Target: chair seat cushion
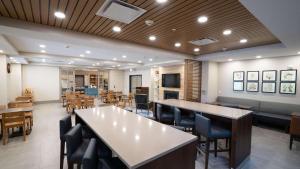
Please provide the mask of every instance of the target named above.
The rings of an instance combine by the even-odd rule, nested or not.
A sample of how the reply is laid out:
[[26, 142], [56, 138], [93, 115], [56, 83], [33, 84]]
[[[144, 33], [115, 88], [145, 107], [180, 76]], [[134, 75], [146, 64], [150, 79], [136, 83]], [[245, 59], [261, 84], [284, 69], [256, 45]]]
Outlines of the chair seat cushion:
[[291, 120], [291, 116], [289, 115], [281, 114], [277, 114], [262, 112], [255, 112], [254, 115], [258, 116], [262, 116], [267, 117], [279, 119], [286, 120], [290, 121]]
[[210, 136], [208, 137], [218, 139], [226, 138], [230, 138], [231, 136], [231, 132], [229, 130], [222, 128], [218, 126], [212, 126], [210, 134]]
[[195, 121], [192, 119], [183, 119], [181, 120], [179, 125], [181, 126], [190, 127], [194, 127], [195, 125]]
[[80, 162], [81, 164], [82, 159], [87, 148], [89, 144], [89, 140], [88, 139], [84, 139], [82, 143], [72, 155], [70, 159], [72, 162]]

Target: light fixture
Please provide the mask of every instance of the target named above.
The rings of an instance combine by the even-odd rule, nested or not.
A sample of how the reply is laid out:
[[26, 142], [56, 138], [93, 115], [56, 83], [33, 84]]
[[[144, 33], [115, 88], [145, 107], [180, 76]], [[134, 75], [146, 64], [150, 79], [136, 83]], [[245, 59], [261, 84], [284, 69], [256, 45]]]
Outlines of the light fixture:
[[[300, 51], [299, 50], [297, 54], [300, 55]], [[1, 51], [1, 53], [2, 53], [2, 52]]]
[[90, 54], [92, 52], [88, 50], [84, 52], [87, 54]]
[[229, 35], [233, 32], [229, 29], [227, 29], [223, 31], [223, 35]]
[[117, 26], [115, 26], [111, 29], [115, 32], [121, 32], [121, 27]]
[[80, 54], [80, 57], [85, 57], [85, 55], [84, 54]]
[[60, 19], [64, 19], [65, 18], [65, 14], [62, 12], [57, 11], [57, 12], [54, 13], [55, 16]]
[[46, 51], [45, 50], [41, 50], [41, 53], [46, 53]]
[[127, 56], [126, 55], [122, 55], [122, 58], [127, 58]]
[[42, 59], [42, 62], [46, 62], [46, 59]]
[[8, 57], [11, 59], [9, 60], [14, 60], [14, 58], [12, 57]]
[[152, 62], [154, 60], [151, 58], [149, 58], [149, 61]]
[[240, 43], [247, 43], [249, 41], [246, 39], [242, 39], [241, 38]]
[[18, 61], [15, 63], [20, 64], [20, 62]]
[[233, 61], [233, 59], [228, 59], [229, 62]]
[[206, 23], [208, 21], [208, 17], [204, 16], [200, 16], [200, 18], [199, 16], [197, 21], [200, 23]]
[[150, 36], [149, 37], [150, 42], [151, 41], [155, 41], [156, 40], [156, 36], [152, 35]]
[[119, 67], [122, 65], [117, 65]]
[[42, 48], [46, 48], [46, 45], [42, 44], [40, 44], [39, 47]]
[[95, 64], [100, 65], [100, 63], [98, 62]]
[[181, 47], [181, 43], [177, 42], [173, 45], [178, 48]]
[[118, 60], [116, 59], [118, 58], [113, 58], [114, 61]]
[[92, 66], [97, 66], [94, 64], [92, 64]]
[[164, 3], [168, 2], [168, 0], [156, 0], [156, 2], [161, 4]]
[[262, 58], [263, 57], [259, 55], [255, 57], [257, 58], [258, 59]]
[[4, 51], [2, 50], [0, 50], [0, 53], [4, 53]]
[[131, 67], [129, 71], [132, 72], [133, 70]]
[[201, 50], [198, 48], [194, 48], [194, 52], [199, 52]]
[[140, 60], [138, 60], [138, 63], [142, 63], [142, 61]]

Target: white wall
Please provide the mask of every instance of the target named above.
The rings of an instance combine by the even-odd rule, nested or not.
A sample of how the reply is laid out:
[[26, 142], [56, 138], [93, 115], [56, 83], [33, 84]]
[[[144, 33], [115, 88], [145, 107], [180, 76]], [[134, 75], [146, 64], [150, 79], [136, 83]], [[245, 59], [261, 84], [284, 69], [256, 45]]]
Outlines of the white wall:
[[109, 90], [122, 91], [123, 93], [124, 87], [124, 71], [118, 70], [110, 70], [109, 73]]
[[20, 64], [11, 64], [11, 72], [7, 77], [7, 93], [8, 101], [10, 102], [15, 100], [15, 98], [22, 95], [22, 65]]
[[[243, 61], [235, 61], [231, 62], [219, 63], [219, 70], [218, 95], [222, 96], [244, 98], [260, 100], [279, 102], [296, 104], [300, 104], [300, 78], [299, 74], [300, 74], [299, 70], [300, 64], [300, 56], [295, 56], [287, 57], [262, 59]], [[258, 93], [253, 92], [234, 92], [232, 87], [233, 79], [233, 71], [245, 71], [245, 76], [247, 71], [260, 71], [260, 79], [259, 88], [260, 88]], [[298, 69], [297, 95], [289, 95], [279, 94], [279, 84], [280, 74], [279, 70], [286, 70], [290, 66], [294, 67], [292, 68]], [[261, 93], [262, 70], [278, 70], [277, 77], [277, 90], [275, 94], [271, 94]], [[245, 89], [246, 87], [246, 79], [245, 81]]]
[[7, 59], [5, 55], [0, 55], [0, 105], [7, 105]]
[[59, 68], [57, 67], [39, 66], [27, 65], [23, 65], [22, 68], [22, 73], [23, 71], [22, 77], [23, 89], [27, 88], [31, 88], [33, 91], [34, 97], [34, 101], [48, 101], [59, 100], [60, 98], [60, 91]]
[[214, 102], [216, 99], [218, 95], [218, 72], [218, 63], [214, 62], [202, 62], [202, 79], [201, 98], [201, 102], [203, 103], [207, 103]]
[[153, 77], [151, 75], [151, 69], [149, 68], [147, 69], [145, 69], [135, 70], [131, 72], [129, 71], [125, 71], [124, 74], [124, 88], [123, 90], [125, 94], [128, 94], [129, 92], [129, 76], [132, 75], [142, 75], [142, 87], [149, 87], [149, 100], [153, 100], [153, 91], [152, 86], [151, 84], [153, 80]]

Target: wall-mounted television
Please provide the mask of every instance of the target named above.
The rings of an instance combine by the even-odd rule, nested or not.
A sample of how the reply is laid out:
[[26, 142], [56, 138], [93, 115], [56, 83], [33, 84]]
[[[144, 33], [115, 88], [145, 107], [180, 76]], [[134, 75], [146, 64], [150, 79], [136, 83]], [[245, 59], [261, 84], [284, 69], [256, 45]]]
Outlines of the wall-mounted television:
[[178, 73], [174, 74], [162, 74], [162, 87], [176, 88], [180, 88], [180, 74]]

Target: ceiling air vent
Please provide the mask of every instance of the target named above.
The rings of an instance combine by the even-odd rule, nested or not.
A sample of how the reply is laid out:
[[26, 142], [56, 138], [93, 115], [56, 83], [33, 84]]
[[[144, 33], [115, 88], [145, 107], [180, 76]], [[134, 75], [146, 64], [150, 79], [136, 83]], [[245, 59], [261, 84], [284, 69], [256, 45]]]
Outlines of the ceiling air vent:
[[128, 24], [130, 23], [139, 17], [147, 11], [143, 9], [132, 5], [122, 1], [118, 0], [106, 0], [102, 6], [98, 11], [96, 14], [96, 15], [108, 18], [112, 20], [118, 21], [121, 22]]
[[202, 46], [218, 42], [218, 40], [213, 38], [202, 38], [204, 39], [192, 40], [194, 41], [189, 41], [189, 43], [199, 46]]

